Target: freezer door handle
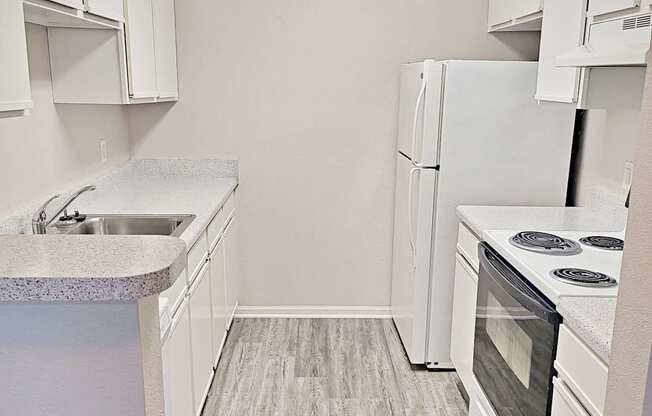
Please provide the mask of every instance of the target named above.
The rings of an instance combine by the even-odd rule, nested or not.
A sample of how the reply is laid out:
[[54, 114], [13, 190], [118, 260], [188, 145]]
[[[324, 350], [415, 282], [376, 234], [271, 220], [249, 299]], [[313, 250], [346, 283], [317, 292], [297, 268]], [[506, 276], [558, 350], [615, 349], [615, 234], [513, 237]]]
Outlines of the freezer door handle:
[[412, 129], [412, 139], [411, 158], [415, 164], [419, 164], [417, 155], [416, 154], [417, 130], [419, 118], [419, 109], [420, 109], [425, 96], [426, 88], [426, 82], [424, 78], [421, 85], [415, 107]]
[[414, 166], [410, 171], [409, 175], [408, 186], [408, 212], [407, 216], [408, 220], [408, 229], [409, 241], [411, 249], [411, 264], [412, 270], [416, 269], [416, 263], [415, 259], [416, 255], [416, 244], [413, 232], [413, 228], [412, 209], [414, 176], [415, 173], [420, 171], [420, 168]]

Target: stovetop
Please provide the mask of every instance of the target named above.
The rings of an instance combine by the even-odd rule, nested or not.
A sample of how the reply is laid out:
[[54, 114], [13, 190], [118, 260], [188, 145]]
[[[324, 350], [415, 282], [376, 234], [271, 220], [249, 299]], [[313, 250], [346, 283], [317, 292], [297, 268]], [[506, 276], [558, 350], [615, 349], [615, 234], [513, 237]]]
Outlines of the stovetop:
[[[563, 296], [612, 297], [617, 296], [618, 290], [617, 282], [619, 278], [622, 259], [622, 251], [610, 250], [589, 245], [579, 240], [589, 237], [602, 237], [598, 240], [606, 240], [607, 236], [610, 244], [618, 241], [610, 239], [624, 239], [624, 232], [596, 232], [556, 231], [548, 232], [544, 230], [538, 231], [560, 238], [562, 242], [545, 235], [538, 235], [544, 242], [544, 246], [560, 247], [566, 245], [568, 241], [574, 242], [564, 255], [554, 255], [544, 254], [517, 247], [512, 238], [525, 230], [484, 231], [483, 238], [511, 264], [556, 305]], [[580, 281], [572, 284], [554, 275], [556, 269], [572, 269], [564, 271], [560, 274], [567, 277], [574, 276]], [[592, 280], [601, 281], [602, 285], [586, 287], [582, 281]], [[593, 272], [598, 274], [592, 276], [587, 272]], [[613, 284], [615, 280], [616, 286], [608, 286]]]

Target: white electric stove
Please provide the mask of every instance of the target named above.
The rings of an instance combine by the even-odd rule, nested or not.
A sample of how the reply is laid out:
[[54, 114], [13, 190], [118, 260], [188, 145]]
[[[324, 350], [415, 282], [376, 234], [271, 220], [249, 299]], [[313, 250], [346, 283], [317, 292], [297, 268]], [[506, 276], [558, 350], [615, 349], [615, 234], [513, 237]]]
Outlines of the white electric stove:
[[[611, 297], [617, 296], [622, 258], [622, 251], [617, 246], [617, 240], [624, 240], [624, 232], [579, 232], [538, 230], [529, 232], [522, 230], [498, 230], [484, 232], [483, 239], [552, 302], [557, 306], [561, 297], [580, 296]], [[576, 278], [576, 281], [564, 280], [564, 277]]]

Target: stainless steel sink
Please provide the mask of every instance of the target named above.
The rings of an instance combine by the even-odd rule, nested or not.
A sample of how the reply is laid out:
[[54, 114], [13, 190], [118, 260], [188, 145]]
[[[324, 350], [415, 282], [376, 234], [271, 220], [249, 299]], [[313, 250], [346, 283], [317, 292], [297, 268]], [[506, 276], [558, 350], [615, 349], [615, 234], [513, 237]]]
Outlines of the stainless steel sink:
[[91, 235], [147, 235], [180, 236], [195, 218], [196, 215], [89, 215], [84, 221], [70, 226], [53, 226], [62, 234]]

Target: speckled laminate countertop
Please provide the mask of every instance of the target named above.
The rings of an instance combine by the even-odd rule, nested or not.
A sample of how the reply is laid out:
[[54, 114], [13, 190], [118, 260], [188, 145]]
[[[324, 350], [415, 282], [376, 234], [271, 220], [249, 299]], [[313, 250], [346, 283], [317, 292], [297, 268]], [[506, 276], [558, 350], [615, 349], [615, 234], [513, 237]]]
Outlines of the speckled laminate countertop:
[[[0, 223], [0, 260], [0, 301], [25, 302], [36, 301], [119, 301], [135, 299], [161, 292], [171, 286], [185, 265], [186, 252], [195, 242], [237, 185], [237, 162], [216, 160], [136, 160], [97, 176], [78, 181], [62, 192], [63, 198], [82, 184], [95, 184], [96, 191], [84, 194], [70, 206], [70, 211], [77, 210], [86, 214], [192, 214], [197, 216], [179, 238], [156, 236], [72, 236], [60, 235], [42, 236], [18, 235], [30, 233], [30, 219], [38, 200]], [[55, 200], [50, 210], [54, 210], [59, 206]]]
[[601, 358], [608, 364], [610, 356], [616, 310], [617, 298], [575, 297], [563, 297], [557, 308], [558, 312], [563, 316], [564, 323], [574, 332]]
[[57, 302], [128, 301], [159, 293], [169, 287], [185, 267], [186, 257], [186, 245], [178, 238], [158, 236], [37, 236], [31, 235], [11, 236], [0, 236], [0, 302]]

